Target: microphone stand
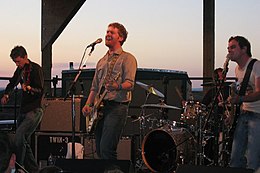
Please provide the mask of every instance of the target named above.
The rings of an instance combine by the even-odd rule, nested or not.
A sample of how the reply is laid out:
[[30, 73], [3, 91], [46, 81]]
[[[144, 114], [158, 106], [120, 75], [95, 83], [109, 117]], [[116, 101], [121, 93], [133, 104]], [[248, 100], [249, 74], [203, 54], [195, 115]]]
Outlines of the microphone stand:
[[[220, 96], [222, 97], [222, 101], [224, 101], [224, 98], [222, 94], [225, 88], [225, 81], [227, 70], [222, 75], [223, 78], [220, 83], [215, 86], [215, 90], [216, 90], [212, 106], [202, 128], [200, 132], [201, 141], [200, 139], [200, 141], [202, 144], [204, 136], [203, 134], [205, 131], [211, 117], [214, 111], [214, 123], [213, 127], [214, 143], [214, 154], [213, 152], [214, 157], [214, 159], [213, 157], [214, 163], [212, 163], [216, 166], [218, 166], [219, 162], [218, 164], [219, 155], [218, 157], [219, 148], [218, 146], [219, 140], [220, 126], [219, 128], [220, 120], [219, 116], [218, 98]], [[226, 108], [223, 108], [223, 112], [225, 109]], [[220, 118], [223, 119], [223, 118], [224, 117]]]
[[[164, 76], [163, 78], [164, 92], [164, 97], [165, 95], [163, 102], [161, 102], [167, 104], [167, 89], [168, 91], [167, 87], [168, 89], [169, 80], [167, 76]], [[168, 120], [168, 109], [163, 109], [162, 114], [162, 116], [164, 120]]]
[[14, 100], [14, 130], [16, 133], [17, 125], [17, 97], [18, 89], [16, 85], [15, 87], [14, 91], [15, 89]]
[[[88, 47], [86, 47], [83, 54], [78, 70], [77, 70], [78, 72], [70, 86], [64, 99], [65, 102], [70, 95], [72, 98], [71, 102], [71, 106], [72, 112], [71, 110], [72, 124], [72, 159], [75, 160], [75, 115], [76, 117], [75, 110], [75, 86], [77, 81], [79, 77], [82, 72], [83, 67], [85, 67], [86, 62], [88, 59], [87, 57], [84, 62], [82, 66], [82, 63], [85, 56], [86, 51]], [[94, 46], [96, 45], [93, 45], [91, 50], [89, 54], [88, 53], [89, 58], [94, 50]]]

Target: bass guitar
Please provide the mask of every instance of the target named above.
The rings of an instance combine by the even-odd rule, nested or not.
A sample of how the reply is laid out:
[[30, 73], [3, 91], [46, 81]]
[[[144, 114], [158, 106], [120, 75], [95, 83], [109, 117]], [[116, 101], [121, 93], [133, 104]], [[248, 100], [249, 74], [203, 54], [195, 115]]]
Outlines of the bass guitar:
[[[98, 94], [99, 97], [96, 97], [94, 104], [91, 108], [91, 110], [88, 116], [86, 116], [86, 129], [87, 133], [92, 134], [94, 130], [97, 123], [103, 116], [101, 112], [100, 114], [100, 110], [102, 103], [102, 102], [104, 98], [108, 92], [108, 91], [105, 87], [104, 90], [102, 93], [103, 94]], [[118, 72], [115, 77], [114, 79], [115, 81], [119, 78], [120, 74], [120, 72]]]

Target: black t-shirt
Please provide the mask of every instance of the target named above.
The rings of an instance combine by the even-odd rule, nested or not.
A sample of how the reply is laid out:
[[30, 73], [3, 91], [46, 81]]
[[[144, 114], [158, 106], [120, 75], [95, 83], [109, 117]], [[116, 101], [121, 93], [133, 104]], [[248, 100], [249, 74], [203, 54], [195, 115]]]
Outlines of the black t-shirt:
[[5, 94], [11, 95], [10, 94], [16, 85], [20, 83], [26, 83], [26, 85], [28, 85], [33, 89], [29, 92], [30, 91], [23, 91], [22, 94], [21, 104], [20, 113], [26, 113], [31, 111], [37, 108], [41, 107], [41, 102], [43, 94], [44, 80], [42, 68], [37, 64], [33, 62], [29, 61], [29, 64], [26, 64], [23, 69], [17, 68], [5, 90]]

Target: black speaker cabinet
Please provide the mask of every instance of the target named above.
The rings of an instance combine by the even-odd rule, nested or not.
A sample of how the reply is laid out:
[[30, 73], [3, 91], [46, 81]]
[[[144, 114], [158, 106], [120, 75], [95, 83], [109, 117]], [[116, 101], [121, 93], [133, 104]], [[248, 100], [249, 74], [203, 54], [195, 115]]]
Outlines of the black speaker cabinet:
[[204, 166], [186, 165], [181, 165], [177, 168], [176, 173], [195, 173], [193, 172], [200, 173], [253, 173], [254, 171], [250, 169], [240, 168], [228, 168], [212, 166]]
[[[72, 131], [72, 98], [68, 98], [65, 102], [63, 98], [47, 98], [49, 99], [45, 99], [43, 104], [45, 108], [44, 110], [44, 114], [40, 125], [40, 131], [59, 131], [57, 132], [64, 131]], [[74, 102], [75, 104], [75, 129], [76, 131], [80, 131], [80, 111], [81, 113], [80, 104], [81, 98], [75, 98]]]
[[[67, 153], [67, 144], [72, 141], [72, 133], [70, 132], [64, 133], [66, 132], [48, 132], [37, 131], [35, 134], [34, 142], [35, 148], [35, 158], [38, 162], [42, 160], [47, 161], [48, 158], [51, 153], [54, 158], [65, 158]], [[76, 133], [75, 136], [75, 142], [80, 143], [84, 146], [84, 135], [80, 133]]]
[[[131, 160], [133, 164], [134, 163], [135, 163], [137, 148], [136, 138], [134, 136], [132, 137], [122, 137], [119, 142], [117, 149], [117, 159], [120, 160]], [[92, 139], [85, 138], [84, 147], [85, 148], [84, 153], [84, 158], [87, 159], [97, 159], [98, 157], [96, 153], [95, 141], [96, 140]]]
[[114, 172], [121, 172], [119, 171], [126, 173], [133, 173], [133, 168], [130, 161], [128, 160], [105, 160], [89, 159], [81, 160], [61, 159], [57, 159], [55, 165], [63, 169], [63, 171], [67, 172], [80, 173], [84, 172], [95, 173]]

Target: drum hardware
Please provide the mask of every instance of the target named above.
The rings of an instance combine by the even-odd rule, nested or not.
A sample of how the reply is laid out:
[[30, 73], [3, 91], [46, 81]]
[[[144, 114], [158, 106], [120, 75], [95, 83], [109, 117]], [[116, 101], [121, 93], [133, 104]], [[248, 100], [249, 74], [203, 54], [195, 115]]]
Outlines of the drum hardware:
[[189, 100], [191, 101], [186, 101], [185, 100], [183, 109], [184, 111], [181, 115], [181, 122], [195, 137], [196, 149], [195, 160], [195, 164], [198, 165], [204, 165], [205, 161], [210, 163], [211, 164], [213, 163], [212, 159], [208, 157], [206, 153], [205, 152], [205, 147], [209, 145], [208, 142], [209, 140], [214, 138], [214, 134], [209, 130], [207, 129], [203, 129], [204, 123], [206, 118], [208, 114], [206, 105], [194, 100]]
[[158, 127], [159, 126], [161, 121], [156, 118], [153, 118], [149, 117], [148, 119], [147, 117], [147, 122], [151, 122], [151, 124], [149, 128], [148, 129], [152, 130], [153, 129], [157, 126]]
[[[229, 105], [226, 100], [226, 99], [230, 94], [230, 88], [227, 87], [232, 83], [228, 82], [222, 82], [222, 83], [212, 86], [216, 86], [215, 93], [215, 95], [211, 104], [211, 107], [202, 127], [201, 131], [205, 131], [210, 125], [213, 136], [212, 138], [214, 141], [213, 145], [212, 143], [213, 151], [213, 158], [209, 160], [206, 158], [210, 163], [211, 165], [220, 166], [227, 166], [229, 161], [228, 162], [229, 157], [227, 149], [226, 134], [227, 134], [226, 129], [225, 122], [224, 124], [225, 115], [230, 115], [229, 109]], [[223, 136], [219, 137], [221, 133]]]
[[154, 113], [152, 113], [147, 115], [141, 116], [140, 116], [134, 120], [130, 121], [132, 122], [136, 122], [141, 120], [142, 118], [144, 120], [152, 115], [154, 115]]
[[[141, 154], [142, 150], [141, 148], [143, 139], [144, 137], [144, 130], [146, 126], [145, 125], [146, 118], [152, 115], [154, 113], [146, 115], [145, 112], [145, 107], [142, 107], [141, 105], [141, 111], [139, 117], [135, 120], [131, 122], [134, 122], [139, 121], [139, 146], [137, 154], [138, 154], [137, 157], [136, 161], [135, 166], [137, 170], [142, 169], [143, 165], [144, 167], [144, 162], [143, 162]], [[161, 93], [152, 87], [137, 81], [136, 83], [143, 88], [148, 91], [145, 99], [144, 104], [146, 104], [148, 99], [151, 93], [152, 94], [157, 95], [163, 97], [165, 96], [161, 94]]]

